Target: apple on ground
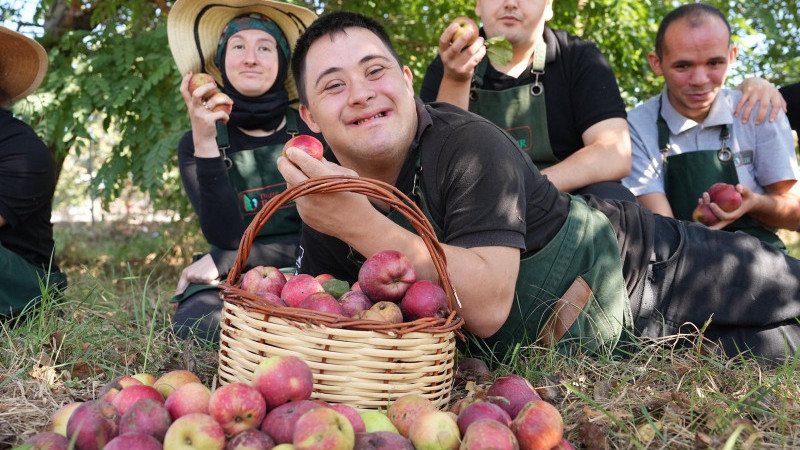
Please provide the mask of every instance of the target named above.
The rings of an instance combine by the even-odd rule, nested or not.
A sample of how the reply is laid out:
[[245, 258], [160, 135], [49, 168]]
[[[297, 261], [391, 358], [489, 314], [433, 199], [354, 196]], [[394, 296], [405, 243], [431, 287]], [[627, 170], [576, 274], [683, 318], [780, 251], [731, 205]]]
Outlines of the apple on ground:
[[310, 399], [313, 388], [313, 374], [308, 364], [296, 356], [286, 355], [275, 355], [264, 359], [260, 362], [254, 371], [251, 384], [263, 395], [269, 410], [289, 401]]
[[146, 398], [136, 402], [121, 416], [119, 426], [119, 434], [137, 433], [149, 435], [155, 438], [159, 442], [163, 441], [164, 436], [172, 421], [166, 407], [161, 402], [151, 399]]
[[423, 413], [418, 419], [414, 421], [410, 428], [408, 437], [417, 450], [452, 449], [458, 449], [460, 445], [460, 432], [456, 421], [446, 412], [434, 409]]
[[152, 436], [147, 434], [139, 433], [128, 433], [126, 434], [121, 434], [111, 440], [104, 448], [104, 450], [162, 450], [162, 443]]
[[563, 436], [563, 420], [558, 410], [548, 402], [541, 400], [532, 400], [526, 404], [510, 424], [510, 428], [517, 438], [521, 449], [525, 450], [532, 449], [550, 449], [559, 444]]
[[209, 414], [208, 406], [211, 395], [210, 389], [200, 382], [193, 382], [182, 385], [171, 394], [166, 400], [164, 405], [170, 416], [173, 421], [185, 415], [193, 413], [198, 413]]
[[325, 292], [322, 286], [313, 276], [306, 274], [298, 274], [287, 281], [282, 290], [280, 297], [284, 299], [287, 305], [291, 307], [296, 307], [308, 296], [317, 292]]
[[566, 438], [562, 438], [562, 440], [555, 446], [550, 450], [575, 450], [573, 446], [571, 444]]
[[425, 412], [436, 409], [435, 405], [428, 399], [418, 394], [406, 394], [392, 402], [388, 408], [387, 415], [392, 423], [401, 435], [408, 437], [411, 425]]
[[480, 384], [490, 382], [492, 374], [486, 362], [482, 359], [471, 357], [456, 359], [455, 366], [455, 371], [454, 378], [459, 381], [473, 381]]
[[261, 424], [266, 414], [266, 403], [259, 390], [248, 384], [236, 382], [217, 388], [211, 395], [208, 406], [209, 413], [221, 426], [228, 437], [233, 436], [245, 430], [256, 428]]
[[178, 369], [168, 372], [157, 379], [153, 386], [153, 387], [160, 392], [165, 399], [175, 390], [185, 384], [194, 382], [201, 383], [201, 380], [193, 373], [187, 370]]
[[66, 429], [68, 421], [75, 409], [84, 402], [72, 402], [64, 405], [57, 409], [52, 415], [49, 430], [63, 436], [67, 435]]
[[291, 443], [296, 422], [302, 415], [311, 410], [322, 407], [319, 403], [311, 400], [299, 400], [282, 404], [269, 411], [261, 425], [260, 429], [266, 433], [278, 444]]
[[501, 450], [516, 450], [520, 448], [518, 441], [516, 437], [509, 427], [493, 419], [481, 419], [472, 423], [463, 435], [460, 450], [467, 450], [492, 449]]
[[143, 382], [131, 376], [120, 376], [113, 379], [101, 388], [96, 397], [98, 399], [102, 399], [110, 403], [113, 403], [113, 399], [120, 391], [126, 387], [137, 385], [143, 385]]
[[122, 416], [129, 408], [138, 401], [142, 399], [151, 399], [163, 403], [165, 398], [153, 387], [142, 384], [127, 387], [120, 391], [113, 399], [112, 403], [117, 409]]
[[224, 450], [257, 450], [272, 449], [275, 445], [275, 443], [271, 437], [266, 433], [257, 429], [249, 429], [241, 432], [229, 439]]
[[282, 156], [286, 157], [286, 151], [292, 147], [298, 148], [314, 158], [321, 161], [323, 157], [323, 146], [321, 142], [313, 136], [301, 134], [293, 137], [284, 144]]
[[708, 226], [714, 225], [720, 221], [708, 204], [698, 204], [693, 211], [692, 216], [692, 221]]
[[222, 428], [210, 415], [198, 413], [192, 413], [184, 416], [174, 421], [168, 430], [164, 438], [164, 450], [186, 450], [191, 449], [214, 450], [223, 450], [226, 443], [225, 433]]
[[351, 450], [354, 445], [355, 432], [349, 420], [343, 415], [331, 408], [320, 407], [307, 412], [300, 417], [296, 423], [293, 435], [293, 446], [299, 450]]
[[457, 416], [470, 404], [481, 400], [473, 395], [469, 395], [459, 399], [452, 403], [448, 409], [451, 412]]
[[452, 43], [460, 37], [463, 33], [468, 32], [469, 39], [466, 45], [468, 46], [473, 44], [479, 36], [479, 29], [475, 21], [468, 17], [464, 16], [461, 16], [454, 19], [452, 22], [458, 24], [459, 28], [455, 31], [450, 41]]
[[290, 443], [282, 443], [284, 444], [279, 444], [272, 448], [272, 450], [294, 450], [294, 446]]
[[349, 405], [345, 404], [334, 404], [329, 406], [331, 408], [338, 412], [347, 418], [350, 422], [353, 428], [354, 432], [358, 433], [361, 432], [365, 432], [366, 430], [364, 422], [361, 416], [357, 410], [353, 407]]
[[316, 292], [311, 294], [301, 301], [296, 307], [306, 309], [322, 312], [340, 315], [344, 315], [344, 311], [341, 304], [336, 299], [334, 296], [326, 292]]
[[410, 286], [401, 300], [400, 306], [403, 316], [406, 321], [412, 321], [426, 317], [445, 318], [450, 314], [447, 295], [443, 288], [436, 283], [429, 280], [419, 280]]
[[246, 291], [254, 294], [258, 296], [262, 296], [266, 293], [271, 293], [279, 297], [283, 288], [286, 283], [286, 278], [282, 272], [277, 268], [272, 266], [256, 266], [247, 271], [242, 279], [241, 288]]
[[372, 305], [372, 303], [366, 295], [359, 291], [350, 290], [350, 291], [344, 293], [338, 300], [342, 307], [344, 315], [348, 317], [353, 317], [362, 311], [369, 309]]
[[386, 414], [380, 411], [372, 410], [366, 410], [359, 412], [365, 425], [365, 431], [368, 433], [379, 431], [385, 431], [400, 434], [397, 428]]
[[716, 203], [724, 212], [731, 212], [739, 208], [742, 203], [742, 197], [734, 185], [725, 183], [715, 183], [707, 189], [711, 202]]
[[358, 277], [358, 283], [362, 291], [374, 302], [386, 301], [399, 302], [407, 290], [416, 280], [416, 271], [411, 261], [401, 252], [394, 250], [384, 250], [376, 253], [366, 259], [359, 270]]
[[144, 384], [149, 386], [153, 386], [154, 385], [156, 381], [156, 377], [153, 375], [149, 373], [138, 373], [131, 376], [131, 377], [140, 381]]
[[409, 439], [397, 433], [388, 431], [375, 431], [373, 432], [359, 432], [355, 433], [354, 450], [415, 450], [413, 445]]
[[91, 400], [82, 403], [72, 414], [67, 424], [67, 439], [75, 439], [76, 447], [82, 450], [100, 450], [112, 439], [118, 435], [120, 415], [116, 407], [104, 400]]
[[489, 419], [497, 421], [508, 427], [511, 421], [510, 415], [502, 408], [496, 404], [486, 401], [476, 401], [466, 406], [457, 417], [457, 423], [462, 434], [463, 435], [472, 423], [482, 419]]
[[492, 403], [496, 403], [508, 413], [512, 420], [516, 417], [520, 410], [531, 400], [540, 400], [541, 398], [527, 379], [517, 374], [509, 374], [495, 380], [486, 392], [487, 397]]
[[24, 444], [32, 445], [31, 450], [68, 450], [70, 441], [63, 435], [50, 431], [46, 431], [37, 434], [31, 437], [24, 442]]

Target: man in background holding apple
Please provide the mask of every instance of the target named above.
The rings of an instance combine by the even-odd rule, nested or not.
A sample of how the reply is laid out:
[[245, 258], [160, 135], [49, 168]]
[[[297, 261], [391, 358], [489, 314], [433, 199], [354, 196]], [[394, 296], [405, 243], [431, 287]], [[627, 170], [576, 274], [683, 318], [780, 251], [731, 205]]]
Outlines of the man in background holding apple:
[[[411, 71], [401, 62], [381, 24], [360, 15], [339, 10], [318, 18], [302, 36], [294, 49], [291, 69], [297, 82], [301, 117], [327, 140], [330, 158], [320, 161], [292, 146], [277, 164], [290, 187], [316, 176], [339, 175], [368, 177], [390, 183], [415, 200], [434, 224], [447, 261], [447, 271], [458, 296], [466, 330], [478, 338], [467, 340], [504, 358], [519, 344], [551, 344], [566, 352], [578, 346], [587, 351], [608, 352], [634, 336], [658, 337], [702, 327], [706, 338], [719, 342], [730, 356], [742, 351], [772, 359], [782, 359], [800, 347], [800, 262], [750, 236], [740, 236], [654, 214], [634, 202], [603, 200], [560, 192], [533, 164], [508, 134], [491, 122], [448, 103], [424, 104], [415, 98]], [[303, 196], [295, 201], [302, 220], [300, 272], [312, 274], [328, 273], [347, 282], [356, 281], [362, 260], [384, 250], [398, 250], [412, 262], [419, 280], [437, 281], [438, 274], [423, 239], [394, 220], [395, 213], [361, 194], [342, 192]]]
[[[735, 107], [741, 95], [739, 91], [723, 88], [729, 66], [736, 59], [737, 47], [731, 44], [731, 30], [728, 21], [718, 9], [701, 3], [691, 3], [677, 8], [664, 17], [657, 32], [655, 50], [647, 56], [652, 70], [666, 81], [661, 94], [630, 111], [629, 118], [633, 149], [633, 170], [623, 181], [643, 205], [658, 214], [690, 221], [693, 215], [706, 218], [696, 220], [718, 229], [744, 231], [780, 248], [786, 248], [774, 231], [778, 229], [800, 230], [800, 191], [797, 184], [799, 173], [789, 121], [780, 109], [775, 122], [743, 123], [734, 117]], [[716, 183], [724, 183], [741, 194], [741, 201], [729, 206], [717, 200], [710, 187]]]
[[[316, 16], [312, 11], [298, 6], [267, 0], [177, 0], [173, 6], [168, 19], [168, 32], [170, 48], [179, 70], [185, 74], [180, 89], [186, 104], [192, 127], [182, 138], [178, 146], [178, 160], [183, 185], [211, 249], [183, 270], [172, 301], [178, 304], [173, 320], [175, 332], [181, 337], [194, 336], [203, 340], [217, 341], [222, 304], [217, 283], [233, 266], [243, 233], [258, 211], [274, 196], [285, 190], [285, 182], [277, 170], [276, 161], [283, 151], [284, 144], [297, 134], [313, 134], [290, 105], [296, 101], [294, 82], [288, 72], [290, 50], [297, 37]], [[294, 204], [284, 206], [263, 228], [253, 243], [246, 269], [259, 266], [280, 268], [293, 266], [299, 241], [300, 219]]]

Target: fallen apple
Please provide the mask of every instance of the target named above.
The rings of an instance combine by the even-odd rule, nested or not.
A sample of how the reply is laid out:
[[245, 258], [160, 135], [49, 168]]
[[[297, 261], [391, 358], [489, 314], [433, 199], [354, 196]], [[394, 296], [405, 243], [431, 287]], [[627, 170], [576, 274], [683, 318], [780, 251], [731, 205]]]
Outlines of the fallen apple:
[[343, 415], [331, 408], [320, 407], [307, 412], [300, 417], [295, 425], [292, 442], [296, 450], [351, 450], [354, 446], [355, 433], [349, 420]]
[[222, 428], [210, 415], [198, 413], [194, 413], [183, 416], [172, 423], [165, 436], [163, 444], [164, 450], [184, 450], [188, 449], [209, 450], [223, 450], [226, 443], [225, 435]]
[[306, 400], [310, 398], [313, 390], [313, 374], [308, 364], [296, 356], [286, 355], [278, 355], [264, 358], [253, 371], [252, 384], [263, 396], [269, 410], [289, 401]]
[[291, 443], [295, 425], [300, 416], [313, 409], [322, 407], [319, 403], [309, 400], [299, 400], [282, 404], [269, 411], [263, 421], [260, 428], [262, 431], [266, 433], [274, 440], [276, 444]]
[[96, 399], [102, 399], [112, 404], [114, 398], [120, 391], [126, 387], [136, 385], [143, 385], [143, 382], [133, 377], [127, 376], [120, 376], [113, 379], [101, 388], [96, 397]]
[[67, 424], [67, 439], [75, 439], [76, 447], [82, 450], [100, 450], [112, 439], [118, 435], [120, 415], [115, 406], [104, 400], [91, 400], [83, 403], [74, 410]]
[[510, 426], [511, 418], [507, 411], [496, 404], [486, 401], [477, 401], [468, 405], [458, 414], [457, 423], [462, 434], [466, 433], [467, 430], [471, 424], [479, 420], [485, 419], [489, 419], [497, 421], [506, 427]]
[[409, 439], [397, 433], [388, 431], [374, 431], [372, 432], [359, 432], [355, 433], [354, 450], [415, 450], [413, 445]]
[[432, 449], [458, 449], [460, 445], [460, 432], [456, 421], [446, 412], [433, 409], [425, 412], [414, 421], [410, 428], [408, 437], [411, 441], [416, 449], [421, 450]]
[[235, 382], [220, 387], [213, 391], [209, 400], [208, 409], [209, 413], [220, 425], [227, 436], [231, 437], [243, 431], [259, 427], [266, 414], [266, 401], [259, 391], [249, 384]]
[[126, 411], [138, 401], [142, 399], [151, 399], [163, 403], [164, 399], [160, 392], [151, 386], [142, 384], [138, 385], [128, 386], [115, 395], [111, 403], [115, 406], [121, 415], [124, 415]]
[[72, 402], [64, 405], [57, 409], [52, 415], [49, 430], [66, 437], [66, 430], [68, 421], [75, 409], [84, 402]]
[[361, 416], [357, 410], [353, 407], [349, 405], [345, 404], [334, 404], [329, 406], [344, 416], [349, 420], [353, 428], [354, 432], [358, 433], [361, 432], [365, 432], [366, 430], [364, 422]]
[[[47, 431], [38, 433], [23, 442], [28, 445], [30, 450], [68, 450], [70, 442], [65, 436], [54, 432]], [[22, 446], [14, 448], [27, 448]]]
[[178, 369], [166, 373], [157, 379], [153, 386], [166, 399], [176, 389], [185, 384], [193, 382], [201, 383], [201, 380], [193, 373], [187, 370]]
[[425, 412], [437, 409], [435, 405], [428, 399], [418, 394], [406, 394], [392, 402], [387, 411], [387, 415], [400, 434], [409, 438], [409, 431], [413, 423]]
[[548, 402], [541, 400], [532, 400], [525, 405], [511, 423], [509, 427], [516, 437], [522, 450], [550, 449], [559, 444], [563, 436], [563, 420], [558, 410]]
[[519, 412], [526, 404], [532, 400], [540, 400], [540, 397], [528, 380], [521, 376], [516, 374], [510, 374], [496, 379], [486, 392], [487, 398], [493, 403], [495, 403], [506, 411], [513, 420]]
[[104, 450], [162, 450], [162, 444], [152, 436], [147, 434], [139, 433], [135, 433], [121, 434], [111, 440], [104, 448]]
[[275, 443], [271, 437], [266, 433], [257, 429], [249, 429], [239, 433], [228, 440], [225, 450], [257, 450], [270, 449], [274, 447]]
[[362, 292], [368, 296], [370, 300], [376, 303], [383, 301], [399, 302], [408, 289], [416, 280], [416, 271], [411, 261], [401, 252], [394, 250], [384, 250], [376, 253], [366, 259], [359, 270], [358, 277], [358, 283]]
[[460, 450], [474, 450], [485, 449], [508, 450], [516, 450], [520, 448], [517, 438], [508, 426], [492, 419], [481, 419], [472, 423], [463, 435]]
[[185, 415], [193, 413], [198, 413], [209, 414], [209, 402], [211, 395], [210, 389], [201, 383], [197, 382], [192, 382], [183, 385], [174, 391], [165, 401], [164, 405], [170, 416], [173, 421]]
[[456, 381], [460, 381], [464, 382], [469, 381], [473, 381], [477, 383], [486, 383], [491, 381], [491, 372], [486, 362], [482, 359], [471, 357], [456, 359], [455, 366], [455, 373], [454, 377]]
[[323, 145], [318, 139], [313, 136], [307, 135], [296, 135], [285, 143], [283, 148], [282, 155], [286, 158], [286, 151], [292, 147], [298, 148], [314, 158], [321, 161], [323, 157]]
[[369, 433], [379, 431], [393, 432], [399, 435], [399, 431], [386, 414], [380, 411], [372, 410], [365, 410], [360, 412], [360, 414], [365, 425], [365, 430]]
[[119, 434], [122, 435], [129, 433], [137, 433], [149, 435], [153, 437], [159, 442], [163, 441], [165, 434], [172, 422], [170, 415], [165, 406], [160, 402], [149, 398], [145, 398], [136, 402], [121, 416], [119, 426]]

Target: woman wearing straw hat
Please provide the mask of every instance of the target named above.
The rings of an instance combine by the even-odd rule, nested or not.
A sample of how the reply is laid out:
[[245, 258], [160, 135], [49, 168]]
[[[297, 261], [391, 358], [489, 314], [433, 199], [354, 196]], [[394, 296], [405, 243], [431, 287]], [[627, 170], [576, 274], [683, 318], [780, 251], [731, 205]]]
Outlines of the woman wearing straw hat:
[[0, 317], [14, 316], [41, 301], [43, 294], [42, 286], [64, 288], [67, 277], [59, 271], [53, 260], [54, 245], [51, 218], [52, 201], [55, 188], [55, 167], [51, 152], [30, 126], [15, 118], [8, 108], [15, 102], [24, 98], [38, 88], [47, 70], [48, 62], [45, 50], [35, 40], [0, 26]]
[[[299, 36], [316, 17], [314, 13], [302, 7], [266, 0], [231, 0], [213, 3], [208, 0], [177, 0], [172, 8], [168, 20], [169, 45], [176, 63], [184, 77], [180, 89], [187, 106], [192, 126], [178, 144], [178, 157], [182, 181], [211, 250], [183, 270], [173, 301], [179, 303], [174, 318], [174, 329], [180, 337], [194, 336], [204, 340], [217, 341], [222, 304], [216, 283], [233, 265], [244, 229], [267, 200], [285, 189], [285, 182], [277, 169], [276, 162], [286, 141], [296, 134], [313, 134], [290, 105], [297, 100], [295, 84], [288, 70], [291, 49]], [[247, 267], [260, 266], [293, 267], [299, 240], [300, 218], [292, 204], [278, 212], [262, 229], [252, 248]], [[222, 91], [232, 98], [232, 112], [214, 111], [215, 107], [231, 101], [205, 98], [214, 88], [214, 83], [206, 83], [189, 93], [189, 82], [193, 73], [211, 73]]]

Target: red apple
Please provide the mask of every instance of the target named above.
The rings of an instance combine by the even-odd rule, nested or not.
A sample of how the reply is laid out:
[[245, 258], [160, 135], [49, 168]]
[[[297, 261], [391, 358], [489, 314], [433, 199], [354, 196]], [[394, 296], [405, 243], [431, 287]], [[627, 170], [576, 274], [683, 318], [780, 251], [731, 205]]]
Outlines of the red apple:
[[458, 449], [460, 445], [460, 432], [455, 420], [448, 413], [434, 409], [423, 413], [410, 427], [408, 437], [416, 449]]
[[[217, 85], [215, 80], [210, 74], [199, 72], [201, 73], [194, 73], [190, 79], [188, 85], [188, 89], [190, 94], [194, 92], [198, 87], [211, 83], [216, 87]], [[220, 92], [216, 89], [207, 94], [204, 98], [205, 99], [211, 96], [215, 92]]]
[[322, 284], [327, 281], [331, 280], [336, 278], [332, 275], [327, 273], [323, 273], [323, 274], [316, 275], [315, 278], [320, 284]]
[[334, 296], [326, 292], [317, 292], [309, 295], [298, 304], [297, 307], [307, 309], [340, 315], [344, 315], [344, 311], [342, 305], [338, 302]]
[[269, 410], [289, 401], [306, 400], [310, 398], [313, 388], [313, 374], [307, 363], [297, 357], [289, 355], [277, 355], [263, 359], [254, 370], [252, 384], [264, 397]]
[[517, 438], [522, 450], [546, 450], [558, 445], [563, 436], [563, 420], [558, 410], [548, 402], [541, 400], [532, 400], [526, 404], [510, 424], [510, 428]]
[[164, 436], [172, 421], [166, 407], [160, 402], [156, 400], [145, 398], [134, 403], [121, 417], [119, 427], [119, 434], [136, 433], [144, 434], [152, 436], [159, 442], [163, 441]]
[[359, 432], [355, 433], [354, 450], [416, 450], [410, 440], [400, 434], [389, 431], [375, 431], [373, 432]]
[[165, 436], [164, 441], [164, 450], [184, 450], [188, 449], [217, 450], [223, 450], [226, 442], [225, 434], [222, 428], [210, 415], [195, 413], [183, 416], [172, 423]]
[[387, 411], [387, 415], [400, 434], [408, 438], [411, 425], [425, 412], [436, 409], [435, 405], [428, 399], [418, 394], [406, 394], [392, 402]]
[[266, 402], [260, 392], [252, 386], [244, 383], [232, 383], [216, 389], [211, 395], [208, 406], [209, 414], [221, 425], [227, 436], [234, 436], [242, 431], [259, 427], [266, 414]]
[[112, 439], [118, 435], [120, 415], [115, 406], [103, 400], [91, 400], [83, 403], [74, 410], [67, 424], [67, 439], [75, 439], [76, 447], [82, 450], [100, 450]]
[[493, 403], [486, 401], [477, 401], [468, 405], [458, 414], [457, 423], [462, 434], [464, 434], [472, 423], [482, 419], [489, 419], [497, 421], [508, 427], [511, 421], [510, 415], [501, 407]]
[[68, 450], [70, 441], [67, 438], [60, 434], [47, 431], [36, 434], [28, 439], [23, 443], [31, 445], [30, 450]]
[[193, 413], [198, 413], [209, 414], [208, 406], [211, 395], [210, 389], [201, 383], [197, 382], [193, 382], [182, 385], [171, 394], [166, 400], [164, 405], [170, 416], [173, 421], [185, 415]]
[[295, 425], [292, 442], [296, 450], [351, 450], [354, 445], [355, 433], [350, 422], [345, 416], [330, 408], [321, 407], [307, 412], [298, 419]]
[[323, 146], [321, 142], [313, 136], [307, 135], [296, 135], [284, 144], [282, 155], [285, 157], [288, 148], [295, 147], [300, 149], [316, 159], [321, 161], [323, 157]]
[[283, 288], [286, 283], [286, 277], [278, 268], [270, 266], [256, 266], [246, 272], [242, 279], [241, 286], [242, 289], [258, 296], [263, 297], [265, 293], [270, 293], [280, 297]]
[[471, 33], [467, 45], [472, 45], [479, 36], [479, 29], [475, 21], [468, 17], [464, 16], [461, 16], [454, 19], [452, 22], [458, 24], [459, 28], [455, 32], [452, 37], [450, 42], [452, 43], [459, 38], [462, 34], [468, 30]]
[[372, 302], [369, 299], [363, 292], [350, 290], [342, 295], [339, 299], [339, 302], [343, 310], [343, 315], [350, 317], [354, 316], [360, 312], [368, 309], [372, 306]]
[[117, 409], [121, 415], [124, 415], [127, 410], [138, 401], [142, 399], [151, 399], [163, 403], [165, 398], [153, 387], [142, 384], [127, 387], [120, 391], [113, 399], [112, 403]]
[[410, 260], [400, 252], [395, 250], [384, 250], [374, 254], [366, 259], [359, 271], [358, 282], [361, 290], [374, 302], [386, 301], [399, 302], [407, 290], [416, 280], [416, 272]]
[[153, 386], [157, 390], [160, 392], [165, 399], [176, 389], [185, 384], [195, 382], [200, 383], [201, 381], [195, 374], [187, 370], [175, 370], [168, 372], [157, 379]]
[[492, 419], [480, 419], [471, 424], [464, 434], [460, 449], [463, 450], [482, 450], [486, 449], [507, 450], [518, 450], [520, 447], [516, 437], [508, 426]]
[[[231, 114], [233, 103], [233, 101], [230, 96], [222, 92], [215, 92], [208, 98], [207, 102], [212, 102], [215, 104], [210, 108], [214, 112], [222, 111], [229, 115]], [[223, 120], [223, 122], [227, 122], [227, 120]]]
[[349, 405], [345, 404], [334, 404], [329, 406], [344, 416], [349, 420], [353, 428], [354, 432], [358, 433], [366, 431], [365, 424], [362, 417], [357, 410], [353, 407]]
[[313, 276], [306, 274], [298, 274], [287, 281], [281, 292], [280, 297], [284, 299], [287, 305], [291, 307], [296, 307], [308, 296], [316, 292], [325, 292], [322, 286]]
[[275, 443], [271, 437], [266, 433], [257, 429], [250, 429], [241, 432], [229, 439], [224, 450], [265, 450], [272, 449], [275, 445]]
[[265, 432], [278, 444], [287, 443], [291, 443], [295, 425], [300, 416], [313, 409], [324, 407], [317, 402], [309, 400], [299, 400], [282, 404], [269, 411], [261, 425], [260, 429]]
[[137, 379], [129, 376], [120, 376], [113, 379], [105, 385], [103, 387], [98, 393], [96, 397], [98, 399], [102, 399], [110, 403], [112, 403], [116, 394], [126, 387], [136, 385], [143, 385], [144, 383]]
[[351, 285], [350, 290], [352, 291], [363, 292], [360, 287], [359, 283], [357, 281]]
[[575, 450], [574, 448], [566, 438], [562, 438], [562, 440], [555, 446], [550, 450]]
[[162, 450], [162, 444], [157, 439], [150, 435], [141, 433], [129, 433], [127, 434], [121, 434], [110, 441], [104, 448], [104, 450]]
[[84, 402], [72, 402], [59, 407], [52, 415], [49, 430], [66, 437], [66, 429], [68, 421], [75, 409]]
[[410, 286], [400, 302], [400, 306], [403, 316], [406, 321], [412, 321], [426, 317], [446, 318], [449, 314], [448, 298], [446, 292], [437, 284], [429, 280], [419, 280]]
[[692, 217], [693, 221], [707, 226], [711, 226], [719, 222], [719, 218], [713, 212], [708, 204], [698, 204], [696, 208], [693, 210]]
[[715, 183], [707, 189], [711, 202], [716, 203], [724, 212], [731, 212], [739, 208], [742, 203], [742, 198], [740, 193], [736, 189], [734, 185], [723, 183]]
[[513, 420], [519, 412], [529, 401], [541, 399], [529, 381], [523, 377], [515, 374], [509, 374], [496, 380], [489, 388], [486, 392], [487, 396], [492, 403], [495, 403], [506, 411]]

